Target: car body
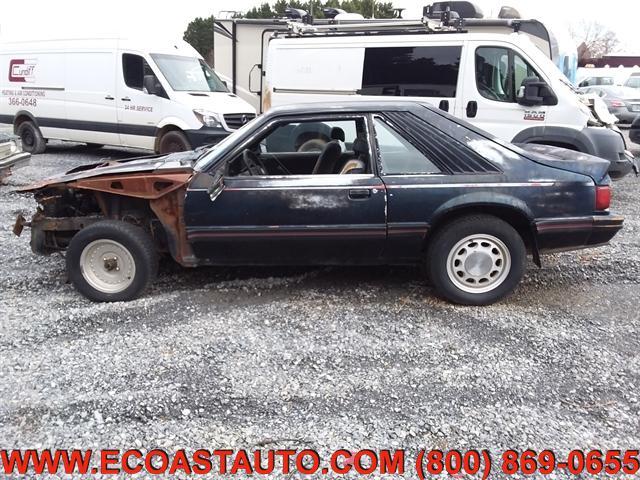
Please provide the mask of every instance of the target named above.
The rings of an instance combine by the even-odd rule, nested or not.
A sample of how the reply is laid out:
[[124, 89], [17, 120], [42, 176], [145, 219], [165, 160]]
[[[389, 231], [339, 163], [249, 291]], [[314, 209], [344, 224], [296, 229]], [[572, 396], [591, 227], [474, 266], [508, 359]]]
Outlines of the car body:
[[217, 265], [259, 265], [416, 264], [426, 262], [432, 282], [443, 296], [458, 303], [485, 304], [501, 299], [515, 287], [523, 273], [527, 251], [539, 265], [541, 253], [600, 245], [609, 241], [622, 226], [623, 218], [609, 213], [610, 185], [607, 160], [556, 147], [526, 144], [525, 149], [501, 141], [471, 125], [430, 106], [414, 102], [382, 101], [305, 105], [276, 108], [254, 120], [211, 149], [87, 165], [21, 190], [34, 193], [40, 207], [29, 223], [19, 216], [15, 230], [18, 235], [25, 225], [31, 227], [31, 249], [40, 254], [66, 249], [68, 274], [76, 287], [92, 300], [124, 300], [138, 296], [155, 271], [156, 255], [163, 250], [182, 266]]
[[629, 131], [629, 136], [631, 141], [637, 144], [640, 144], [640, 116], [638, 116], [632, 124]]
[[28, 163], [30, 159], [30, 154], [21, 150], [18, 138], [13, 135], [0, 132], [0, 180], [4, 179], [11, 173], [12, 169], [18, 168]]
[[42, 41], [4, 42], [0, 45], [0, 124], [9, 124], [22, 139], [24, 149], [34, 154], [44, 152], [48, 138], [88, 143], [93, 146], [112, 145], [142, 148], [164, 153], [194, 148], [204, 144], [216, 143], [256, 114], [254, 108], [229, 91], [196, 50], [183, 40], [83, 38]]
[[598, 95], [605, 103], [610, 113], [614, 115], [619, 119], [620, 123], [624, 123], [631, 124], [640, 114], [640, 90], [634, 88], [622, 86], [590, 86], [588, 87], [581, 87], [580, 91], [584, 93], [592, 93]]

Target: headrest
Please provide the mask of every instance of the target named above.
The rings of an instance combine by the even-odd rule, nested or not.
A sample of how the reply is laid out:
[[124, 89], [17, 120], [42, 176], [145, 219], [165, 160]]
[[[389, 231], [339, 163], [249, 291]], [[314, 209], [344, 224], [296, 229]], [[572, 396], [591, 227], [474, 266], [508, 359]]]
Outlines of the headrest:
[[339, 127], [332, 127], [330, 133], [330, 138], [333, 140], [345, 141], [345, 135], [344, 130]]
[[360, 154], [368, 154], [369, 152], [369, 147], [368, 142], [364, 139], [360, 137], [357, 137], [353, 142], [352, 148], [355, 153]]

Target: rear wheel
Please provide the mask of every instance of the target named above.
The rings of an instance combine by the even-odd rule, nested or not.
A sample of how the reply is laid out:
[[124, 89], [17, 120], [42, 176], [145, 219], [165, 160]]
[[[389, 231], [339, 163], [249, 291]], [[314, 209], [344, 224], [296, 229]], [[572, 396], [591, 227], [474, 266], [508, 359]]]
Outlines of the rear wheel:
[[173, 130], [164, 134], [160, 139], [158, 147], [159, 153], [164, 154], [191, 150], [191, 146], [186, 136], [183, 132], [177, 130]]
[[150, 236], [139, 227], [118, 220], [106, 220], [91, 225], [78, 232], [72, 239], [67, 250], [66, 261], [67, 271], [70, 279], [77, 290], [86, 297], [94, 301], [109, 302], [130, 300], [138, 297], [155, 277], [158, 266], [158, 258], [156, 248]]
[[460, 218], [446, 225], [437, 232], [430, 243], [427, 256], [429, 278], [441, 296], [453, 302], [468, 305], [485, 305], [493, 303], [503, 298], [513, 291], [523, 276], [526, 265], [526, 249], [522, 238], [512, 226], [499, 218], [487, 215], [479, 215]]
[[32, 154], [39, 154], [44, 152], [46, 147], [46, 142], [37, 126], [31, 121], [23, 121], [18, 127], [16, 131], [21, 140], [23, 150]]

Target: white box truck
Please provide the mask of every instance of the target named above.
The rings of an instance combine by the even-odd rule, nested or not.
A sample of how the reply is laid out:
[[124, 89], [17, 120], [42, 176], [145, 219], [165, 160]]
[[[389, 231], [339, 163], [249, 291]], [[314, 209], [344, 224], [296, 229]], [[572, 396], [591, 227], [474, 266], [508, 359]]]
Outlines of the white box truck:
[[225, 84], [190, 45], [183, 41], [168, 43], [119, 39], [75, 39], [35, 42], [3, 43], [0, 47], [0, 123], [13, 125], [14, 132], [21, 137], [23, 149], [34, 154], [43, 152], [49, 139], [83, 142], [93, 146], [111, 145], [137, 147], [164, 153], [192, 149], [204, 144], [213, 144], [255, 117], [255, 108], [229, 91]]
[[428, 102], [509, 142], [543, 144], [572, 149], [611, 160], [611, 177], [621, 178], [634, 168], [632, 155], [627, 149], [623, 135], [615, 125], [616, 120], [597, 99], [580, 95], [553, 62], [553, 42], [544, 25], [535, 20], [505, 19], [466, 19], [456, 27], [423, 19], [419, 21], [377, 21], [307, 24], [282, 20], [267, 21], [237, 20], [216, 21], [214, 29], [215, 68], [243, 98], [264, 110], [275, 106], [306, 102], [327, 102], [352, 99], [370, 100], [382, 96]]

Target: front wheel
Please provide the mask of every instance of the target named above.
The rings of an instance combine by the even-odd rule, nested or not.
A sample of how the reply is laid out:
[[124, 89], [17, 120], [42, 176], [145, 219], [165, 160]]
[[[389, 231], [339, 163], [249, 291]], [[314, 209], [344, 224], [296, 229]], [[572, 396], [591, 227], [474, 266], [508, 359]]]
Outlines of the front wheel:
[[499, 218], [487, 215], [477, 215], [460, 218], [446, 225], [436, 232], [429, 246], [427, 256], [427, 267], [430, 279], [440, 295], [452, 302], [467, 305], [487, 305], [502, 299], [512, 292], [520, 281], [524, 273], [526, 265], [526, 248], [522, 238], [512, 226]]
[[163, 135], [159, 140], [158, 149], [158, 153], [165, 154], [191, 150], [191, 146], [189, 141], [183, 132], [176, 130], [171, 130]]
[[66, 261], [67, 272], [72, 283], [81, 294], [93, 301], [107, 302], [131, 300], [138, 297], [155, 277], [158, 266], [158, 258], [156, 249], [152, 239], [144, 230], [136, 226], [118, 220], [105, 220], [93, 224], [79, 231], [72, 239], [67, 250]]

